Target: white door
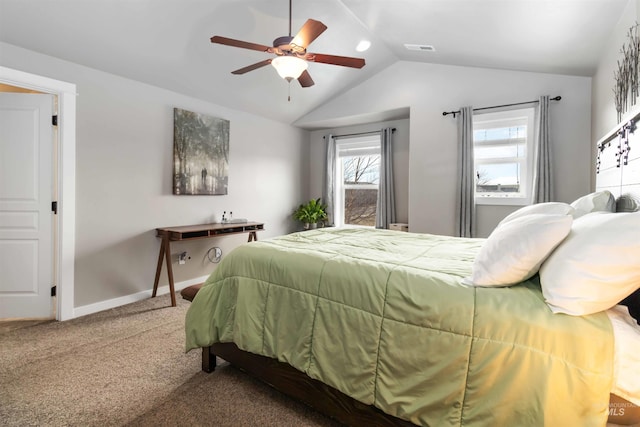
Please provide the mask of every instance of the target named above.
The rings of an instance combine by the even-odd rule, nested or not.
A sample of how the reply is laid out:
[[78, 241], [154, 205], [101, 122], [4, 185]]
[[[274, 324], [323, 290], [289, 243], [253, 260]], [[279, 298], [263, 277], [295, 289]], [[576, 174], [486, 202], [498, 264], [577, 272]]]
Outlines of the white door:
[[52, 166], [53, 127], [52, 122], [52, 95], [36, 94], [0, 93], [0, 318], [52, 318], [51, 289], [53, 278], [53, 214], [51, 210], [53, 181]]

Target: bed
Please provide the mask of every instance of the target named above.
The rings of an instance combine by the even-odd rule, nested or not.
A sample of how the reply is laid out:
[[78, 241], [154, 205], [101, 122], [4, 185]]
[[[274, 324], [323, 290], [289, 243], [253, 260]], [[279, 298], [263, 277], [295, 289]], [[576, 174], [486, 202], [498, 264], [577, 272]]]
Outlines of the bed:
[[[376, 408], [371, 416], [381, 411], [391, 426], [403, 422], [419, 425], [603, 425], [608, 416], [614, 357], [610, 322], [605, 313], [578, 317], [553, 315], [544, 303], [537, 275], [517, 286], [491, 289], [463, 286], [459, 281], [469, 275], [473, 259], [483, 240], [377, 230], [329, 228], [303, 232], [241, 246], [228, 255], [198, 293], [187, 314], [187, 349], [203, 348], [203, 369], [211, 370], [215, 354], [259, 376], [269, 363], [255, 366], [253, 362], [279, 361], [271, 364], [281, 370], [285, 364], [295, 368], [284, 373], [285, 388], [296, 370], [313, 380], [300, 388], [327, 386], [340, 406], [342, 394], [358, 402], [346, 412], [355, 418], [339, 419], [354, 424], [365, 417], [357, 409]], [[275, 386], [277, 375], [267, 374], [267, 381]], [[251, 355], [263, 356], [255, 360], [241, 359]], [[319, 403], [314, 397], [308, 403]]]
[[[565, 238], [549, 249], [545, 260], [531, 276], [510, 286], [486, 287], [467, 283], [475, 275], [476, 263], [489, 245], [490, 239], [469, 239], [385, 230], [328, 228], [301, 232], [244, 245], [229, 253], [195, 296], [186, 316], [186, 350], [202, 349], [202, 370], [214, 371], [216, 355], [347, 425], [430, 426], [565, 425], [604, 426], [608, 421], [628, 425], [639, 422], [640, 393], [637, 382], [640, 360], [622, 360], [622, 356], [640, 354], [640, 329], [630, 313], [640, 313], [640, 289], [618, 297], [606, 308], [591, 308], [586, 314], [562, 312], [561, 292], [552, 295], [546, 285], [551, 274], [564, 274], [564, 264], [554, 267], [554, 257], [563, 250], [600, 247], [580, 242], [578, 224], [595, 223], [601, 238], [611, 239], [597, 221], [626, 217], [627, 228], [615, 232], [637, 249], [638, 213], [604, 214], [582, 212], [584, 219], [572, 221]], [[614, 164], [621, 151], [599, 149], [598, 191], [576, 201], [575, 208], [594, 207], [603, 193], [618, 199], [614, 206], [627, 206], [620, 196], [629, 192], [631, 201], [640, 200], [640, 159], [631, 157], [623, 166]], [[592, 264], [625, 257], [625, 250], [595, 257]], [[631, 286], [637, 288], [637, 257], [630, 262]], [[508, 250], [501, 255], [506, 258], [513, 255]], [[613, 210], [609, 198], [604, 205]], [[620, 273], [614, 266], [612, 276]]]

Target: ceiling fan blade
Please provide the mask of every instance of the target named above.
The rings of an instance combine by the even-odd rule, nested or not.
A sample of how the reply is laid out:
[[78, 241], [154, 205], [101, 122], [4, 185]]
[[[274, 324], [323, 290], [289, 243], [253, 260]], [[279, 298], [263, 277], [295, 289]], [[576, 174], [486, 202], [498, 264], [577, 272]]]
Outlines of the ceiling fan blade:
[[306, 61], [316, 62], [355, 68], [362, 68], [365, 64], [365, 60], [361, 58], [348, 57], [342, 56], [330, 55], [314, 53], [307, 53], [304, 59], [308, 60]]
[[292, 43], [302, 47], [306, 49], [308, 45], [314, 41], [318, 36], [324, 32], [327, 28], [322, 22], [312, 19], [308, 19], [303, 26], [299, 31], [292, 41]]
[[307, 70], [306, 70], [298, 77], [298, 81], [302, 87], [309, 87], [315, 84], [314, 83], [314, 82]]
[[264, 45], [253, 43], [243, 41], [224, 37], [220, 36], [214, 36], [210, 39], [212, 43], [216, 43], [225, 45], [259, 51], [266, 52], [272, 52], [272, 47]]
[[270, 64], [272, 61], [272, 59], [269, 59], [262, 61], [245, 67], [234, 71], [232, 71], [232, 74], [240, 75], [248, 72], [265, 66]]

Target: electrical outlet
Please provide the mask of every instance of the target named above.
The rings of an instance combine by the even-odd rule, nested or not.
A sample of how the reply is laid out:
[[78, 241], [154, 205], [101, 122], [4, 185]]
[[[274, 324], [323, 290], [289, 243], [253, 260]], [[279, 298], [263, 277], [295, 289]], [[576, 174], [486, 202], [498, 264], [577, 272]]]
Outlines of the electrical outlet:
[[187, 256], [187, 252], [183, 252], [179, 254], [178, 261], [179, 264], [182, 265], [186, 264]]

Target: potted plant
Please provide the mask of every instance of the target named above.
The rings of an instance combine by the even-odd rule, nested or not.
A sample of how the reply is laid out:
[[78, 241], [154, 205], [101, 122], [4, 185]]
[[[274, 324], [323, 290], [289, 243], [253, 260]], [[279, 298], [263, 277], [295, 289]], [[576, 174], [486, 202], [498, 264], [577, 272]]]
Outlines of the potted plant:
[[304, 229], [316, 228], [318, 223], [327, 220], [326, 204], [322, 204], [321, 198], [308, 200], [308, 202], [299, 206], [294, 212], [293, 216], [304, 224]]

